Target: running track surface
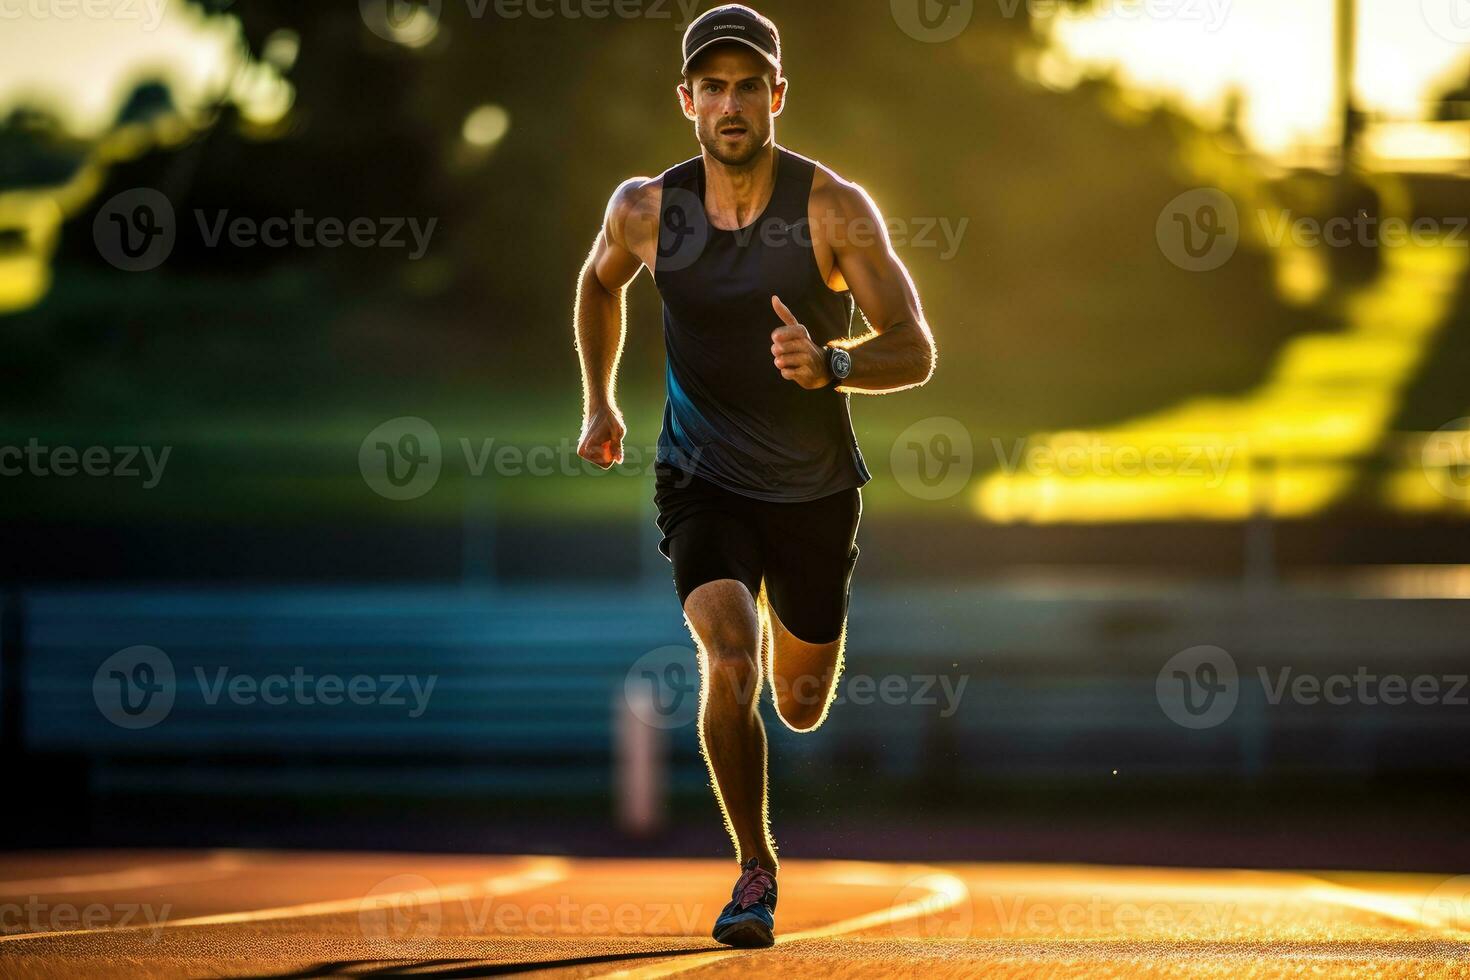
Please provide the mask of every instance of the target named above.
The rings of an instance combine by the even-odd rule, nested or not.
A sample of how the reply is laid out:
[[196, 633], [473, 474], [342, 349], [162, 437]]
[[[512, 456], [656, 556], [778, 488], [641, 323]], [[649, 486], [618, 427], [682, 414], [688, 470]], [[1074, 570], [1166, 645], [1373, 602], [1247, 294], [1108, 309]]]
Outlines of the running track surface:
[[732, 861], [668, 861], [223, 851], [192, 853], [97, 852], [0, 855], [0, 976], [6, 977], [471, 977], [512, 975], [639, 978], [741, 976], [758, 969], [763, 977], [1268, 977], [1470, 977], [1470, 877], [987, 864], [941, 865], [787, 861], [782, 871], [777, 947], [762, 951], [733, 951], [714, 945], [707, 934], [738, 872]]

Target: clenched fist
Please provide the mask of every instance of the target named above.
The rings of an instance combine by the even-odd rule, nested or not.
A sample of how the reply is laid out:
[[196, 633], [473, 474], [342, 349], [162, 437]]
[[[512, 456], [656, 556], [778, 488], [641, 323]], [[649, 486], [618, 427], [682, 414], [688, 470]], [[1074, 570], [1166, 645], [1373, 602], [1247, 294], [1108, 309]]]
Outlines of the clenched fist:
[[772, 333], [772, 352], [775, 366], [784, 378], [794, 382], [806, 389], [818, 389], [827, 386], [830, 381], [825, 350], [814, 344], [807, 329], [777, 296], [772, 296], [772, 306], [784, 324]]
[[578, 455], [605, 470], [623, 462], [623, 440], [626, 430], [623, 418], [616, 407], [607, 406], [590, 409], [584, 422], [578, 450]]

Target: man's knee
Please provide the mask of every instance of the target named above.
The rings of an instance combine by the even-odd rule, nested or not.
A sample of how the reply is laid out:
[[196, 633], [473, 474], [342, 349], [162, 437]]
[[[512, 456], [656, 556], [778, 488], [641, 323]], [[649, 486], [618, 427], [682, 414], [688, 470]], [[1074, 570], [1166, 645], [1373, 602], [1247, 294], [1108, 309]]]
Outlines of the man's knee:
[[820, 701], [804, 700], [792, 700], [778, 701], [778, 712], [786, 726], [799, 733], [805, 733], [815, 730], [821, 723], [827, 711], [826, 699]]
[[776, 709], [785, 724], [796, 732], [807, 732], [817, 728], [825, 716], [831, 699], [832, 677], [813, 674], [805, 674], [790, 678], [776, 677]]
[[743, 584], [732, 581], [719, 581], [702, 586], [690, 594], [685, 604], [686, 615], [699, 645], [712, 684], [732, 687], [743, 703], [754, 703], [759, 687], [760, 626], [753, 599]]

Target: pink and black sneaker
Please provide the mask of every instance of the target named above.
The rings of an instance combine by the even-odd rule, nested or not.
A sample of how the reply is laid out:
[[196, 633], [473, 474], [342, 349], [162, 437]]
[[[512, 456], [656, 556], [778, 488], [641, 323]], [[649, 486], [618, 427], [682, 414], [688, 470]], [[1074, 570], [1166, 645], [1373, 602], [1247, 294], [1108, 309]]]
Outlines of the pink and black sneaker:
[[771, 872], [759, 866], [755, 858], [751, 858], [745, 865], [732, 893], [732, 901], [727, 904], [715, 924], [713, 937], [717, 942], [734, 947], [749, 948], [770, 947], [774, 942], [774, 913], [777, 900], [776, 879]]

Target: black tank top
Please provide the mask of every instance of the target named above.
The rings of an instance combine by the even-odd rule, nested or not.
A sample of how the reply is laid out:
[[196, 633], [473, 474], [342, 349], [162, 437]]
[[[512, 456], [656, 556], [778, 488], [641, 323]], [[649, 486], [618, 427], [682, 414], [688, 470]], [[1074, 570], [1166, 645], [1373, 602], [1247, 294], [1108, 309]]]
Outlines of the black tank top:
[[659, 247], [654, 277], [663, 300], [668, 393], [657, 459], [743, 495], [764, 500], [788, 502], [807, 501], [862, 486], [870, 479], [852, 429], [847, 395], [830, 387], [809, 391], [782, 377], [771, 354], [771, 333], [783, 323], [773, 310], [771, 296], [778, 295], [810, 333], [816, 346], [849, 336], [854, 304], [850, 293], [834, 293], [824, 282], [814, 254], [808, 211], [816, 163], [777, 146], [775, 187], [767, 210], [748, 227], [732, 231], [713, 228], [704, 209], [705, 170], [702, 156], [676, 166], [664, 174]]

